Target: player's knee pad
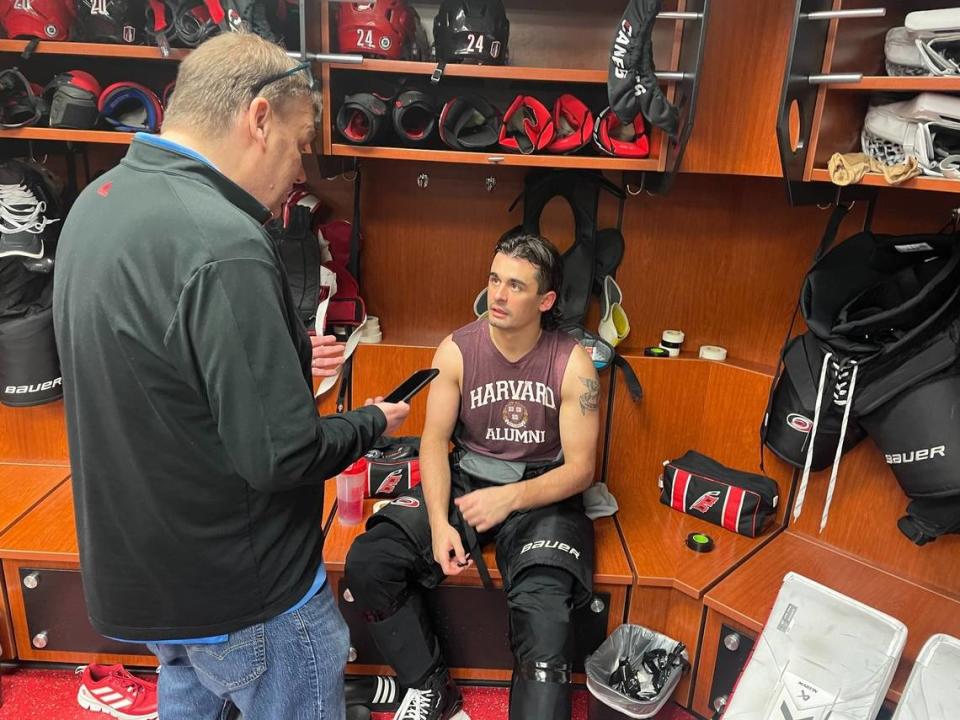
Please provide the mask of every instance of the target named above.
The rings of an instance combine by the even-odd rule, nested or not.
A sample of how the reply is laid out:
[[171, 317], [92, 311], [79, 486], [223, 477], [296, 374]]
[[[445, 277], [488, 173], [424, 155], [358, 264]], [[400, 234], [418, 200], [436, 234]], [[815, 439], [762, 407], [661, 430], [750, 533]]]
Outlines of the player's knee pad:
[[389, 614], [402, 599], [409, 581], [410, 569], [414, 564], [414, 555], [412, 549], [408, 547], [405, 536], [387, 523], [376, 526], [356, 538], [350, 548], [346, 557], [344, 573], [345, 582], [354, 599], [365, 612], [374, 612], [378, 614]]

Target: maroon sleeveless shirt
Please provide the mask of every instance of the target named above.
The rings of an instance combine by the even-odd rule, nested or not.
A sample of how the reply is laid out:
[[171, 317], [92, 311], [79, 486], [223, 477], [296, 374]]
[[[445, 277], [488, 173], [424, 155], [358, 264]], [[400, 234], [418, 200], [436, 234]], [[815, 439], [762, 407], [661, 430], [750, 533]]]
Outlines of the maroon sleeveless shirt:
[[560, 455], [559, 411], [563, 377], [576, 340], [564, 332], [544, 330], [533, 349], [517, 362], [509, 362], [498, 350], [491, 339], [488, 319], [482, 318], [453, 332], [452, 339], [460, 350], [463, 360], [463, 373], [457, 442], [462, 447], [477, 453], [502, 460], [537, 463], [553, 461]]

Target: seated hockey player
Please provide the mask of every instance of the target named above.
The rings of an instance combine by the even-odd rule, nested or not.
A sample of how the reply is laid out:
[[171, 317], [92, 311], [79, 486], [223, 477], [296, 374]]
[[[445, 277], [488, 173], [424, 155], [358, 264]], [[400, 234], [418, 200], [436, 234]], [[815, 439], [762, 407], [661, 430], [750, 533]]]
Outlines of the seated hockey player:
[[[499, 241], [487, 283], [488, 314], [447, 336], [435, 351], [434, 366], [441, 371], [430, 387], [420, 455], [422, 484], [373, 516], [348, 553], [345, 572], [348, 588], [367, 619], [370, 636], [408, 690], [394, 720], [466, 720], [461, 694], [452, 681], [423, 609], [421, 594], [475, 563], [483, 578], [487, 579], [481, 549], [487, 542], [496, 542], [496, 562], [503, 578], [509, 612], [510, 641], [515, 661], [510, 699], [511, 720], [570, 718], [570, 675], [573, 663], [571, 612], [590, 600], [595, 538], [591, 521], [584, 515], [581, 493], [592, 483], [599, 429], [597, 372], [585, 350], [566, 333], [552, 328], [563, 264], [555, 247], [542, 237], [514, 232]], [[456, 447], [448, 458], [449, 441]]]

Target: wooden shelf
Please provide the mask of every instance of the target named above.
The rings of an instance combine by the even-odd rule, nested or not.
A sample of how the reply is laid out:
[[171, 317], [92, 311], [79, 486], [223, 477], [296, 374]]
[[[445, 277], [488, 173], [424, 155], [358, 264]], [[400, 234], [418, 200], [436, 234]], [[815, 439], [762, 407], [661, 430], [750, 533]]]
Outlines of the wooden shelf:
[[[157, 46], [135, 46], [95, 43], [40, 41], [33, 54], [48, 54], [105, 57], [152, 60], [178, 61], [189, 55], [190, 49], [172, 48], [169, 57], [164, 57]], [[0, 41], [0, 52], [19, 53], [25, 49], [29, 41], [4, 39]]]
[[[544, 81], [584, 83], [607, 83], [607, 70], [569, 69], [542, 67], [508, 66], [458, 64], [448, 64], [443, 72], [445, 76], [465, 77], [527, 81]], [[397, 61], [365, 59], [361, 64], [330, 64], [332, 70], [352, 70], [415, 75], [431, 75], [438, 64], [431, 62]]]
[[126, 145], [131, 143], [134, 133], [108, 131], [61, 129], [57, 128], [27, 127], [23, 128], [0, 130], [0, 139], [50, 140], [68, 142], [82, 142]]
[[902, 76], [864, 76], [859, 83], [848, 83], [832, 84], [828, 86], [828, 90], [861, 91], [946, 92], [960, 92], [960, 77]]
[[552, 155], [548, 154], [526, 155], [504, 152], [494, 149], [488, 152], [469, 152], [407, 148], [377, 147], [333, 143], [331, 155], [372, 159], [413, 160], [418, 161], [489, 165], [494, 166], [511, 166], [577, 168], [642, 171], [657, 171], [659, 167], [658, 158], [634, 159], [594, 156]]
[[[885, 187], [944, 192], [960, 192], [960, 180], [955, 180], [929, 176], [921, 176], [896, 185], [889, 185], [881, 174], [875, 173], [868, 173], [857, 184], [870, 186]], [[811, 170], [810, 181], [830, 182], [829, 170], [820, 168]]]
[[661, 361], [691, 361], [703, 363], [715, 363], [733, 367], [750, 373], [754, 373], [764, 376], [768, 379], [772, 379], [776, 373], [776, 367], [763, 363], [759, 363], [728, 356], [725, 361], [718, 361], [699, 358], [698, 352], [690, 351], [682, 351], [677, 358], [649, 358], [643, 354], [643, 349], [630, 345], [617, 345], [617, 352], [626, 359], [631, 360], [646, 361], [650, 360]]

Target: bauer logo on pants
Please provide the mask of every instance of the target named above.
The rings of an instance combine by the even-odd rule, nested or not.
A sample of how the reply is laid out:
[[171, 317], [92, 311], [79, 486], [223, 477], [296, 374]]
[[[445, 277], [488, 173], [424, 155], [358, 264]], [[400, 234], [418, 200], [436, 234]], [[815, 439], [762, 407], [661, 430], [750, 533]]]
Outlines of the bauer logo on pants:
[[568, 553], [579, 560], [581, 552], [567, 544], [556, 541], [540, 540], [532, 542], [526, 543], [521, 550], [521, 555], [531, 550], [542, 549], [555, 549], [559, 551]]

